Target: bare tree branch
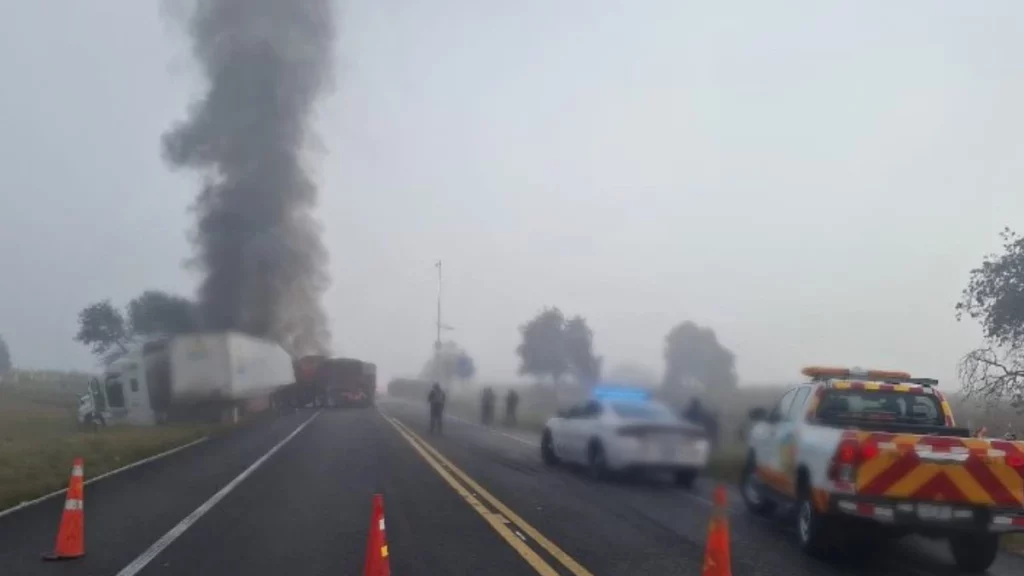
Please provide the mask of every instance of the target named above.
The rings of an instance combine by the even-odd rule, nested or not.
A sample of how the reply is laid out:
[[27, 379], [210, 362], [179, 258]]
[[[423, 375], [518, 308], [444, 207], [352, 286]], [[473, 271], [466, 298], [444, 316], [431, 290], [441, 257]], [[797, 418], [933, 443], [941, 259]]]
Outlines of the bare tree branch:
[[1001, 349], [993, 347], [986, 347], [971, 351], [960, 360], [958, 372], [962, 390], [968, 398], [982, 399], [989, 401], [1007, 402], [1020, 412], [1024, 412], [1024, 352], [1016, 348]]

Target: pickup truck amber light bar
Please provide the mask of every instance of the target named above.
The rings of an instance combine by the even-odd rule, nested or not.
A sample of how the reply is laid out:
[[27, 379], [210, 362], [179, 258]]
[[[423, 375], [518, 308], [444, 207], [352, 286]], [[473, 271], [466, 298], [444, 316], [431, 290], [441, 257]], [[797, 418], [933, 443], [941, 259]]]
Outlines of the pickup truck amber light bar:
[[802, 369], [802, 374], [814, 380], [839, 379], [891, 380], [909, 380], [912, 378], [909, 373], [901, 371], [873, 370], [865, 370], [837, 367], [809, 366]]

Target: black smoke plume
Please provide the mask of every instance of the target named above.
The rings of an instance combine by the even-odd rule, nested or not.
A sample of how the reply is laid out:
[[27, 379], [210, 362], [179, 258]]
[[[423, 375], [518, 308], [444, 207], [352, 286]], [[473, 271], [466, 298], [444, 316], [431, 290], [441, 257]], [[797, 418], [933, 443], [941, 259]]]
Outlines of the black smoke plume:
[[164, 156], [171, 165], [199, 171], [205, 182], [192, 208], [197, 218], [194, 264], [205, 274], [198, 296], [205, 327], [212, 330], [235, 330], [275, 339], [295, 354], [325, 352], [330, 336], [320, 299], [329, 284], [326, 251], [314, 213], [318, 192], [306, 165], [312, 137], [309, 126], [316, 102], [330, 87], [334, 31], [332, 0], [193, 0], [186, 23], [192, 51], [208, 83], [205, 93], [190, 108], [188, 118], [163, 135]]

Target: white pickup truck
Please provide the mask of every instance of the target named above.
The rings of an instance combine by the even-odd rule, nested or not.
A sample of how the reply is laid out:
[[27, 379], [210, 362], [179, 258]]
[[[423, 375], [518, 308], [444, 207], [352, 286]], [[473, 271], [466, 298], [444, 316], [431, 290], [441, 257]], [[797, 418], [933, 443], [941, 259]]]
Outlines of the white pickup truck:
[[787, 391], [769, 414], [760, 408], [750, 412], [756, 422], [749, 432], [749, 450], [741, 481], [741, 492], [749, 510], [767, 516], [780, 504], [794, 504], [799, 544], [808, 553], [822, 556], [853, 537], [899, 536], [912, 532], [948, 539], [958, 567], [967, 573], [985, 572], [997, 555], [999, 534], [1024, 530], [1024, 443], [971, 437], [968, 430], [956, 427], [951, 410], [933, 380], [913, 378], [903, 372], [814, 367], [803, 369], [808, 381]]

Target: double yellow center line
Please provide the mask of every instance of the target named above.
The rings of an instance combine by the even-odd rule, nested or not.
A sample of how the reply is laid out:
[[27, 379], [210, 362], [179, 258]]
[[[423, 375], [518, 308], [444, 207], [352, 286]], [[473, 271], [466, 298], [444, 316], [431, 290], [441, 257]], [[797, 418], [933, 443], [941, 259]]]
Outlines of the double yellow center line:
[[457, 467], [414, 432], [394, 417], [384, 416], [436, 472], [541, 576], [561, 576], [559, 572], [531, 546], [531, 542], [543, 550], [574, 576], [593, 576], [590, 572]]

